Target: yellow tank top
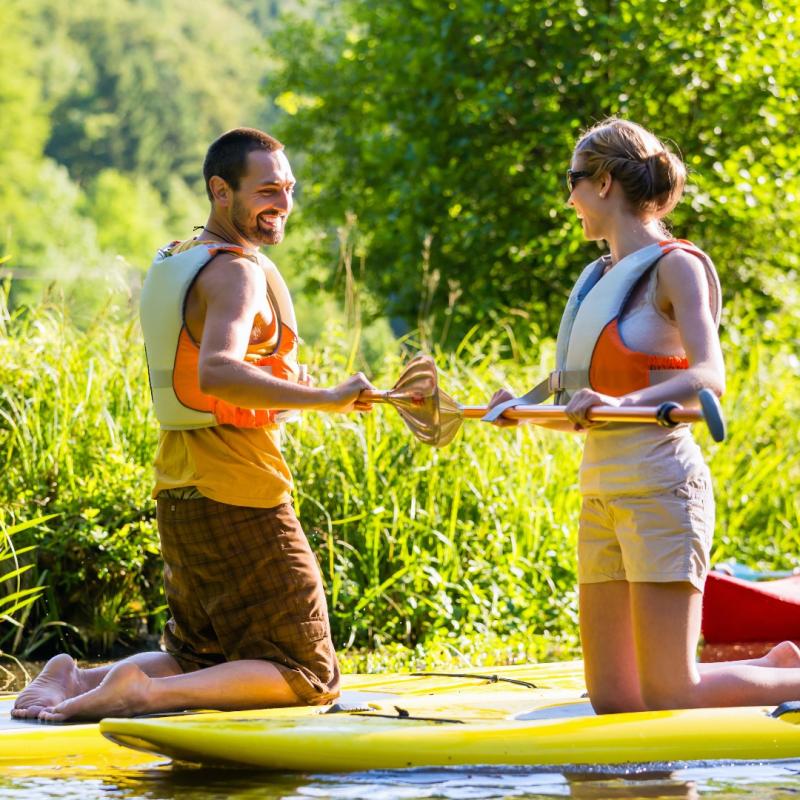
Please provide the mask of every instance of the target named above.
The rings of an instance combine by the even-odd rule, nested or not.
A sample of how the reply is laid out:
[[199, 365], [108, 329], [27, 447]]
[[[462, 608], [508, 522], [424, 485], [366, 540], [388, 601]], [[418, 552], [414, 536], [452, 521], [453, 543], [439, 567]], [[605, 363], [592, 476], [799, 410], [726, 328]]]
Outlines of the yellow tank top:
[[194, 486], [205, 496], [218, 502], [240, 506], [271, 508], [290, 501], [293, 486], [291, 474], [279, 447], [281, 433], [279, 428], [246, 429], [224, 425], [208, 428], [179, 431], [161, 431], [155, 461], [156, 483], [153, 492], [153, 497], [163, 490]]

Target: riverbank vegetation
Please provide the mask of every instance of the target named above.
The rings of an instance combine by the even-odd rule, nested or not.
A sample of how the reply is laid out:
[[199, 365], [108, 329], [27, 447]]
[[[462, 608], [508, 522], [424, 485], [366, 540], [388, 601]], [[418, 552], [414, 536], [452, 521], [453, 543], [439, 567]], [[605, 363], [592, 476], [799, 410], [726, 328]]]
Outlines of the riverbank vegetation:
[[[575, 553], [579, 443], [575, 438], [528, 427], [505, 431], [468, 420], [452, 445], [437, 451], [415, 441], [391, 408], [376, 408], [370, 415], [345, 417], [308, 414], [287, 429], [286, 450], [297, 480], [297, 510], [317, 554], [326, 581], [335, 640], [342, 650], [386, 648], [385, 658], [424, 656], [424, 650], [478, 654], [488, 644], [507, 658], [576, 652]], [[156, 641], [164, 619], [157, 536], [151, 492], [151, 466], [157, 431], [151, 410], [140, 333], [128, 310], [108, 308], [87, 327], [77, 328], [64, 305], [43, 305], [11, 311], [0, 305], [0, 444], [4, 525], [54, 515], [12, 538], [19, 564], [32, 566], [20, 579], [27, 590], [40, 586], [41, 598], [3, 623], [1, 649], [28, 658], [64, 647], [83, 657], [102, 657], [121, 647]], [[731, 431], [725, 443], [715, 445], [701, 428], [695, 429], [712, 463], [719, 511], [714, 559], [736, 559], [757, 566], [784, 568], [798, 566], [797, 533], [800, 528], [800, 365], [796, 352], [797, 329], [771, 318], [736, 317], [730, 309], [724, 338], [730, 379], [724, 403]], [[523, 390], [543, 374], [553, 354], [551, 340], [509, 340], [501, 329], [466, 338], [454, 352], [437, 352], [444, 389], [463, 402], [483, 402], [500, 384]], [[353, 336], [335, 328], [327, 331], [326, 343], [303, 353], [320, 385], [335, 382], [348, 373]], [[377, 385], [391, 387], [401, 367], [400, 350], [385, 353], [373, 376]]]
[[[789, 0], [705, 2], [548, 3], [531, 0], [400, 1], [392, 3], [229, 0], [58, 3], [54, 0], [8, 0], [0, 6], [0, 217], [0, 651], [21, 659], [39, 659], [58, 649], [102, 659], [134, 647], [155, 646], [165, 615], [150, 483], [156, 437], [136, 312], [140, 282], [153, 249], [205, 222], [206, 205], [200, 170], [205, 147], [222, 130], [242, 124], [266, 127], [285, 141], [299, 184], [287, 241], [272, 254], [293, 288], [310, 372], [324, 385], [363, 367], [378, 386], [391, 386], [410, 352], [434, 352], [446, 390], [462, 402], [484, 402], [500, 384], [523, 392], [550, 368], [558, 316], [578, 269], [597, 254], [565, 204], [564, 172], [578, 131], [609, 114], [628, 115], [676, 142], [691, 170], [685, 198], [670, 221], [675, 233], [708, 249], [717, 264], [726, 296], [722, 332], [728, 371], [729, 440], [718, 446], [698, 429], [715, 477], [719, 515], [714, 557], [772, 568], [797, 567], [800, 463], [800, 238], [800, 139], [794, 129], [800, 82], [800, 18]], [[451, 446], [435, 451], [415, 442], [391, 409], [361, 417], [333, 418], [309, 414], [286, 430], [286, 450], [297, 480], [296, 504], [325, 576], [336, 643], [350, 668], [429, 666], [449, 658], [475, 663], [576, 654], [575, 554], [579, 442], [531, 427], [508, 431], [469, 421]]]

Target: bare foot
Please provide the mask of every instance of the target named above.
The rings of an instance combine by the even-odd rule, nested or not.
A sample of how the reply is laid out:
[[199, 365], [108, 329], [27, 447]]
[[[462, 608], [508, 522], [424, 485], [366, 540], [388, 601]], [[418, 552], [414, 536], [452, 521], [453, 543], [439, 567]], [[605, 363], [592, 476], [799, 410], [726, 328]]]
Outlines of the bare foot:
[[112, 668], [96, 688], [64, 700], [53, 706], [41, 709], [38, 716], [41, 721], [60, 722], [70, 719], [98, 720], [110, 716], [134, 716], [148, 711], [148, 696], [151, 680], [135, 663], [123, 662]]
[[83, 691], [80, 678], [80, 671], [72, 657], [66, 654], [60, 654], [50, 659], [40, 673], [18, 696], [10, 715], [16, 718], [37, 718], [43, 709], [55, 706]]
[[785, 641], [778, 644], [759, 660], [763, 662], [765, 666], [771, 667], [794, 668], [800, 668], [800, 648], [791, 641]]

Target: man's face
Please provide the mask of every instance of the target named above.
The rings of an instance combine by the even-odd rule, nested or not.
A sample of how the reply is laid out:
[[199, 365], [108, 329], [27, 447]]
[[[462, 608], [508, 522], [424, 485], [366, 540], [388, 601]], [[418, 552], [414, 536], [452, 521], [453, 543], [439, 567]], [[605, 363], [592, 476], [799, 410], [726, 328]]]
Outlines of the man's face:
[[283, 151], [272, 152], [259, 150], [250, 152], [247, 157], [247, 173], [242, 177], [238, 190], [233, 192], [230, 214], [231, 221], [245, 239], [255, 245], [274, 245], [280, 243], [283, 238], [286, 220], [292, 209], [295, 180], [288, 161]]

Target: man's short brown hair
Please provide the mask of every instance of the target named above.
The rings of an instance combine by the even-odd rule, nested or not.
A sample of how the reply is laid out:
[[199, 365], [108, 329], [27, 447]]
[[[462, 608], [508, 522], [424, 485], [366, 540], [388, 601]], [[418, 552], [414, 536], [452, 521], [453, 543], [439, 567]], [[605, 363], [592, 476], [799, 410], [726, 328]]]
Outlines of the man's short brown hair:
[[241, 179], [247, 169], [247, 156], [250, 152], [260, 150], [270, 152], [283, 150], [284, 146], [280, 141], [258, 129], [242, 127], [226, 131], [210, 145], [204, 161], [203, 172], [209, 201], [214, 199], [210, 188], [210, 178], [216, 175], [223, 178], [234, 191], [238, 190]]

